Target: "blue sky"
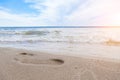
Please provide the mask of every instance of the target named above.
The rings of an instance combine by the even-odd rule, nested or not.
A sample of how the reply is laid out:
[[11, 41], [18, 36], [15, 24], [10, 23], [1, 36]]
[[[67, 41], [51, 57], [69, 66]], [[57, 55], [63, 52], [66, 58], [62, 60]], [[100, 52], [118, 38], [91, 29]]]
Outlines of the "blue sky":
[[120, 1], [118, 0], [0, 0], [0, 26], [119, 26], [120, 24]]
[[[29, 13], [31, 13], [36, 14], [37, 12], [38, 11], [34, 9], [29, 6], [30, 5], [32, 4], [28, 3], [25, 3], [24, 0], [0, 0], [0, 6], [11, 10], [11, 13], [16, 14]], [[19, 2], [18, 3], [18, 1], [19, 1]]]

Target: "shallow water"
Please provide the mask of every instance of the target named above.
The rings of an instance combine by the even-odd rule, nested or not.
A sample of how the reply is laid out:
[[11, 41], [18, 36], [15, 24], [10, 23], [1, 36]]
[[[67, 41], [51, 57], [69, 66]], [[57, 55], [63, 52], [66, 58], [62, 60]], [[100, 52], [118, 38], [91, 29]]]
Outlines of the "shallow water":
[[83, 55], [99, 57], [103, 57], [115, 59], [120, 59], [120, 53], [119, 55], [120, 49], [120, 28], [0, 28], [0, 46], [3, 47], [12, 47], [17, 48], [28, 49], [37, 51], [41, 51], [51, 53], [59, 54], [74, 55]]

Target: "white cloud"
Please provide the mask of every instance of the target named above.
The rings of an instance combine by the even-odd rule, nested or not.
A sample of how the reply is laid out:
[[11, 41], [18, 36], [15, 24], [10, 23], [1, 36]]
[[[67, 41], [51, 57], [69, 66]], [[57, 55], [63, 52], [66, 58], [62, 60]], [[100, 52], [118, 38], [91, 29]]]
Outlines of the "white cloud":
[[[116, 0], [91, 0], [91, 1], [88, 5], [90, 6], [86, 6], [85, 4], [84, 8], [80, 8], [82, 7], [80, 5], [79, 8], [71, 14], [67, 16], [67, 19], [69, 19], [68, 22], [70, 21], [75, 23], [71, 23], [74, 25], [74, 24], [78, 24], [79, 26], [79, 24], [86, 25], [99, 25], [97, 26], [102, 25], [104, 26], [105, 25], [109, 26], [114, 25], [120, 25], [120, 17], [118, 18], [118, 17], [120, 14], [120, 9], [119, 11], [120, 6], [119, 5], [120, 1]], [[117, 17], [119, 21], [116, 21], [119, 22], [119, 24], [116, 24], [116, 23], [115, 17], [116, 19]], [[116, 17], [116, 13], [118, 14]]]
[[[31, 2], [35, 4], [31, 6], [34, 7], [36, 9], [41, 11], [41, 14], [37, 17], [40, 18], [42, 18], [46, 24], [47, 22], [49, 26], [50, 25], [82, 25], [82, 23], [75, 24], [77, 23], [74, 22], [78, 21], [77, 22], [83, 19], [84, 18], [78, 17], [76, 17], [76, 15], [72, 14], [79, 11], [78, 15], [79, 14], [83, 12], [81, 10], [83, 9], [84, 10], [87, 6], [88, 8], [91, 2], [90, 0], [85, 0], [87, 1], [81, 0], [45, 0], [47, 1], [36, 0], [34, 1], [28, 0], [25, 1], [30, 3]], [[72, 15], [74, 15], [73, 17], [76, 19], [74, 20], [75, 19], [71, 20], [70, 21], [70, 17], [72, 19], [71, 14]], [[43, 11], [43, 9], [41, 10], [41, 8], [42, 6], [46, 7]], [[81, 9], [78, 8], [80, 7]]]
[[8, 25], [15, 26], [31, 26], [56, 25], [69, 25], [80, 26], [84, 25], [89, 26], [96, 25], [105, 26], [105, 25], [109, 26], [116, 25], [120, 25], [120, 5], [119, 7], [120, 1], [118, 0], [25, 0], [26, 3], [34, 3], [29, 6], [39, 11], [39, 14], [36, 16], [29, 14], [11, 14], [9, 10], [2, 7], [0, 7], [0, 26], [10, 26]]
[[35, 25], [36, 26], [42, 24], [40, 25], [46, 25], [42, 22], [39, 22], [39, 23], [38, 25], [38, 23], [36, 16], [33, 15], [32, 17], [31, 14], [21, 14], [17, 15], [19, 14], [14, 14], [8, 11], [4, 10], [0, 10], [0, 26], [34, 26]]

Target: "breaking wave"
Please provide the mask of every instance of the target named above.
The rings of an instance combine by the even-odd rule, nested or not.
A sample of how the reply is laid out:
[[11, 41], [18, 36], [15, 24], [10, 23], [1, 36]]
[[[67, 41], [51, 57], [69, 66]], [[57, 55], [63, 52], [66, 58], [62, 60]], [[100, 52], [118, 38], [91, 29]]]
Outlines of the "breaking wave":
[[39, 36], [43, 35], [46, 35], [50, 32], [48, 31], [25, 31], [27, 32], [23, 32], [22, 35], [41, 35]]

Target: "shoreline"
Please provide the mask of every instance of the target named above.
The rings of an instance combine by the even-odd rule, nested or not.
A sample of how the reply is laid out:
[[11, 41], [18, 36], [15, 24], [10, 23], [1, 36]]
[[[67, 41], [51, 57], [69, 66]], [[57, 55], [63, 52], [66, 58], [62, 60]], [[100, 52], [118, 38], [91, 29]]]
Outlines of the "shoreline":
[[[79, 50], [81, 50], [80, 55], [78, 52], [74, 54], [73, 50], [72, 52], [67, 51], [63, 51], [65, 50], [59, 52], [59, 50], [54, 51], [52, 50], [47, 50], [43, 49], [45, 50], [34, 49], [30, 49], [26, 47], [27, 48], [16, 47], [18, 48], [13, 47], [9, 47], [3, 46], [5, 47], [0, 47], [0, 48], [7, 49], [13, 49], [25, 51], [30, 51], [40, 53], [44, 53], [50, 55], [66, 56], [70, 57], [85, 58], [90, 59], [101, 60], [105, 61], [118, 62], [120, 61], [120, 58], [115, 58], [117, 57], [116, 56], [119, 57], [120, 55], [117, 56], [118, 52], [116, 55], [114, 53], [112, 54], [116, 57], [111, 57], [112, 56], [108, 57], [106, 56], [108, 55], [112, 55], [110, 54], [113, 52], [103, 55], [106, 51], [102, 51], [101, 53], [102, 55], [98, 55], [100, 54], [99, 50], [100, 52], [102, 49], [101, 50], [102, 47], [104, 48], [105, 47], [107, 46], [105, 46], [103, 47], [104, 46], [102, 45], [103, 46], [97, 49], [98, 48], [95, 48], [99, 51], [98, 52], [94, 53], [92, 50], [90, 53], [88, 49], [88, 52], [86, 50], [86, 49], [90, 48], [85, 46], [86, 48], [84, 51], [82, 47], [82, 49]], [[89, 45], [93, 46], [94, 47], [99, 45], [95, 45], [95, 46], [90, 44], [86, 44]], [[87, 53], [89, 54], [81, 54], [81, 52], [83, 53]], [[115, 49], [120, 51], [118, 46], [118, 49]], [[108, 47], [110, 47], [109, 45]], [[114, 49], [113, 51], [115, 51]]]

